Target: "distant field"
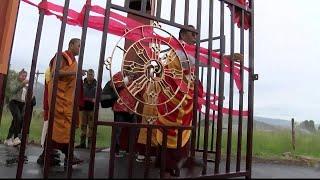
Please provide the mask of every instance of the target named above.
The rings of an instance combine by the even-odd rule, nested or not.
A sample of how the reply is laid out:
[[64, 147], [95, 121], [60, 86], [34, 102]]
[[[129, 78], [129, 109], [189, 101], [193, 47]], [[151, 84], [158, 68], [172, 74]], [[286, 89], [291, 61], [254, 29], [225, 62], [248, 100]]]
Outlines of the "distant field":
[[[301, 155], [313, 157], [320, 158], [320, 132], [318, 131], [315, 133], [306, 133], [296, 132], [296, 148], [294, 152], [291, 141], [291, 131], [287, 129], [283, 129], [274, 131], [265, 131], [254, 129], [253, 142], [253, 155], [259, 157], [279, 157], [286, 152], [290, 152], [294, 155]], [[226, 155], [227, 143], [227, 131], [223, 129], [221, 148], [222, 146], [222, 155]], [[236, 155], [237, 141], [237, 131], [233, 130], [232, 139], [232, 143], [231, 147], [232, 155]], [[246, 151], [246, 131], [247, 130], [243, 129], [242, 136], [242, 155], [244, 155]], [[211, 144], [211, 128], [209, 128], [208, 146], [210, 150], [212, 146], [213, 148], [217, 142], [213, 141], [213, 146]], [[201, 149], [203, 146], [203, 134], [201, 136], [199, 145]], [[204, 132], [204, 128], [201, 126], [201, 134]], [[216, 136], [216, 129], [215, 128], [214, 132]]]
[[256, 155], [261, 156], [280, 155], [285, 152], [291, 152], [296, 155], [303, 155], [315, 157], [320, 158], [320, 133], [318, 132], [314, 134], [296, 133], [296, 149], [297, 150], [293, 151], [291, 143], [291, 131], [280, 131], [278, 132], [255, 132], [254, 135], [254, 151], [253, 151]]
[[[313, 157], [320, 158], [320, 135], [319, 130], [317, 133], [311, 134], [302, 133], [296, 132], [296, 149], [297, 150], [293, 151], [291, 143], [291, 133], [289, 130], [269, 131], [264, 131], [254, 130], [253, 143], [253, 155], [260, 157], [268, 157], [281, 156], [285, 152], [291, 152], [295, 155], [304, 155]], [[40, 143], [40, 138], [42, 129], [42, 125], [43, 121], [40, 111], [36, 111], [33, 116], [31, 123], [30, 130], [30, 135], [29, 140], [32, 141], [32, 140], [36, 143]], [[111, 128], [99, 126], [97, 134], [97, 147], [109, 147], [111, 140]], [[8, 111], [4, 111], [0, 127], [0, 140], [3, 142], [7, 135], [9, 127], [11, 123], [11, 115]], [[101, 120], [112, 120], [113, 118], [112, 111], [108, 109], [106, 110], [102, 109], [99, 116]], [[232, 154], [235, 156], [236, 152], [237, 137], [235, 131], [232, 136]], [[225, 129], [222, 138], [222, 154], [226, 154], [226, 143], [227, 135]], [[244, 130], [242, 139], [242, 154], [245, 154], [246, 148], [246, 131]], [[79, 144], [80, 132], [79, 128], [76, 132], [76, 140], [75, 144]], [[214, 148], [215, 146], [215, 140], [212, 147], [211, 143], [211, 136], [209, 136], [208, 145], [209, 149]], [[203, 148], [203, 136], [201, 136], [199, 146]], [[203, 134], [203, 127], [201, 127], [201, 134]], [[208, 132], [211, 134], [211, 131]]]

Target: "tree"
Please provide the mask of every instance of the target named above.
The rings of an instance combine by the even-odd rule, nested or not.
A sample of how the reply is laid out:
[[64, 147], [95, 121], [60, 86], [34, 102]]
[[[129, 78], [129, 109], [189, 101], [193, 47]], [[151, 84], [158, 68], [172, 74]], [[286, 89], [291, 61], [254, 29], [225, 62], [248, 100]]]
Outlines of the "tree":
[[316, 131], [315, 124], [313, 120], [309, 120], [309, 128], [312, 132]]
[[19, 83], [17, 82], [18, 76], [18, 72], [17, 72], [13, 70], [9, 70], [8, 76], [7, 77], [7, 81], [5, 93], [5, 103], [8, 104], [10, 99], [13, 95], [13, 93], [10, 88], [11, 86], [17, 84], [15, 83]]
[[316, 130], [314, 121], [312, 120], [308, 120], [310, 121], [306, 120], [304, 121], [300, 124], [300, 128], [301, 127], [311, 132], [314, 132]]

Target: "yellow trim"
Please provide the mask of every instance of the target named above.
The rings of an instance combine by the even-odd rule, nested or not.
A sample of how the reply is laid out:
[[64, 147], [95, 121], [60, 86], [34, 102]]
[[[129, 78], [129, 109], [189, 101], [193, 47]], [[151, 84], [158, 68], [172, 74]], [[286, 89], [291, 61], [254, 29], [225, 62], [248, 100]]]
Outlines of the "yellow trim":
[[[178, 140], [177, 136], [167, 136], [167, 147], [170, 148], [177, 148], [177, 140]], [[190, 137], [191, 133], [191, 130], [186, 130], [182, 132], [182, 138], [181, 147], [184, 147], [188, 141]], [[163, 133], [159, 130], [157, 130], [157, 132], [156, 137], [159, 144], [162, 145], [162, 139]]]
[[45, 74], [45, 83], [49, 83], [47, 82], [51, 81], [52, 76], [51, 75], [50, 67], [46, 69]]
[[[192, 113], [193, 105], [189, 105], [191, 106], [186, 110], [183, 109], [183, 107], [178, 109], [179, 111], [179, 113], [176, 122], [172, 122], [168, 120], [164, 117], [159, 117], [159, 121], [163, 124], [168, 125], [175, 125], [177, 126], [182, 125], [183, 122], [182, 119], [185, 115], [190, 113], [191, 111]], [[178, 130], [175, 130], [176, 134], [175, 136], [167, 136], [167, 147], [170, 148], [177, 148], [178, 134]], [[181, 147], [185, 146], [189, 139], [191, 134], [191, 130], [186, 130], [182, 132], [182, 138]], [[162, 145], [162, 139], [163, 133], [159, 130], [157, 130], [157, 135], [156, 135], [158, 143], [161, 145]], [[184, 106], [188, 105], [187, 101], [190, 100], [192, 100], [191, 96], [188, 95], [185, 101]], [[191, 120], [189, 125], [191, 125], [192, 121]]]
[[69, 66], [73, 64], [73, 61], [71, 57], [70, 59], [70, 57], [66, 52], [62, 52], [63, 56], [65, 57], [67, 61]]

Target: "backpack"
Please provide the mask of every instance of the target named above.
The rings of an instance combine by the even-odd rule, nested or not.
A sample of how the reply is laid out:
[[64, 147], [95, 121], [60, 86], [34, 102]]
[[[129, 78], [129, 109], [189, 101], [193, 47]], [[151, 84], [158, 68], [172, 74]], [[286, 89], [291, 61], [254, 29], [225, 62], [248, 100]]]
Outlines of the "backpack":
[[114, 90], [113, 86], [112, 88], [112, 84], [111, 80], [107, 82], [102, 91], [100, 101], [102, 108], [107, 108], [112, 107], [115, 102], [117, 101], [118, 97], [118, 96]]

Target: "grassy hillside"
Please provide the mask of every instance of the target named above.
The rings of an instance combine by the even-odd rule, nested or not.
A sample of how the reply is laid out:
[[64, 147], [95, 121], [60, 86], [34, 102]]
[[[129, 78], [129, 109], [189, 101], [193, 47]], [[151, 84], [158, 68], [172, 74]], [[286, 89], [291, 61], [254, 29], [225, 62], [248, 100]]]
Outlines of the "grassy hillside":
[[[320, 158], [320, 145], [319, 141], [320, 137], [320, 133], [306, 133], [296, 132], [296, 149], [297, 150], [293, 151], [291, 143], [291, 132], [286, 129], [274, 129], [266, 131], [262, 129], [255, 128], [254, 132], [253, 141], [253, 155], [258, 157], [281, 156], [285, 152], [291, 152], [296, 155], [304, 155], [313, 157]], [[42, 129], [42, 124], [43, 122], [40, 111], [36, 111], [33, 116], [31, 123], [30, 130], [30, 134], [29, 141], [35, 141], [35, 143], [39, 143]], [[111, 140], [111, 128], [99, 126], [97, 134], [97, 147], [109, 147]], [[0, 140], [3, 142], [7, 135], [8, 129], [10, 125], [11, 121], [11, 115], [8, 111], [4, 111], [0, 127]], [[99, 116], [101, 120], [109, 120], [113, 119], [112, 113], [110, 109], [103, 109]], [[232, 154], [236, 155], [237, 133], [236, 128], [235, 130], [234, 128], [232, 138]], [[224, 129], [222, 139], [222, 154], [226, 154], [226, 146], [227, 134], [226, 129]], [[245, 154], [246, 148], [246, 130], [247, 129], [243, 128], [242, 147], [242, 154]], [[203, 146], [203, 136], [204, 128], [202, 125], [200, 135], [201, 133], [199, 144], [200, 148], [204, 147]], [[211, 147], [215, 148], [215, 141], [213, 141], [213, 147], [211, 144], [211, 136], [209, 136], [208, 144], [209, 150]], [[79, 129], [76, 132], [76, 141], [75, 145], [79, 143], [80, 134]], [[223, 127], [225, 128], [227, 127], [224, 120]], [[213, 133], [216, 135], [216, 128]], [[209, 133], [211, 135], [211, 127]]]

